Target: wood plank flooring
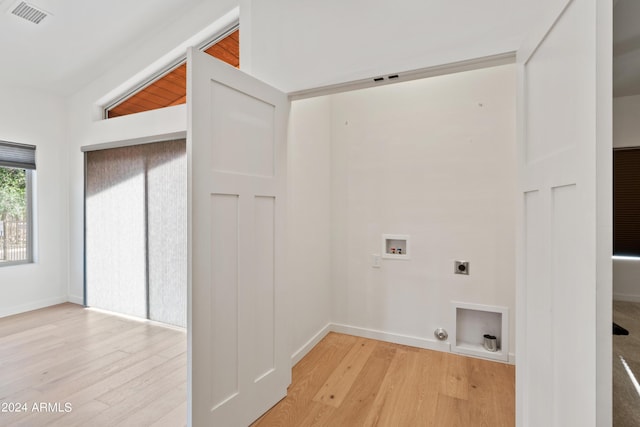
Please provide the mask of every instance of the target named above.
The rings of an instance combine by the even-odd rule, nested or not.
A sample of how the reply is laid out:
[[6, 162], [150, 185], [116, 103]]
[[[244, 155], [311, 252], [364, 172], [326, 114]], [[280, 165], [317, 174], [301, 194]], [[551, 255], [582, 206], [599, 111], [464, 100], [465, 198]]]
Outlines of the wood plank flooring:
[[[147, 426], [186, 426], [186, 333], [181, 330], [123, 318], [85, 309], [75, 304], [63, 304], [0, 319], [0, 425], [5, 426]], [[16, 412], [16, 403], [23, 412]]]
[[460, 427], [478, 426], [509, 427], [515, 425], [515, 367], [510, 365], [339, 334], [330, 333], [293, 368], [293, 380], [286, 397], [255, 423], [253, 427], [302, 426], [378, 426], [411, 427], [415, 426]]
[[613, 335], [612, 342], [613, 355], [612, 361], [613, 427], [635, 427], [640, 426], [640, 396], [635, 383], [640, 377], [640, 303], [623, 301], [613, 301], [613, 321], [629, 331], [629, 335]]
[[[0, 319], [0, 426], [136, 426], [173, 427], [186, 425], [186, 335], [183, 331], [87, 310], [73, 304], [62, 304], [44, 309]], [[334, 427], [373, 426], [413, 427], [418, 426], [514, 426], [514, 366], [334, 333], [330, 333], [293, 368], [293, 381], [285, 398], [253, 425], [263, 427], [330, 426]], [[26, 412], [2, 412], [2, 405], [27, 403]], [[34, 410], [34, 405], [45, 403], [44, 410]], [[67, 402], [71, 405], [71, 412], [65, 412]]]

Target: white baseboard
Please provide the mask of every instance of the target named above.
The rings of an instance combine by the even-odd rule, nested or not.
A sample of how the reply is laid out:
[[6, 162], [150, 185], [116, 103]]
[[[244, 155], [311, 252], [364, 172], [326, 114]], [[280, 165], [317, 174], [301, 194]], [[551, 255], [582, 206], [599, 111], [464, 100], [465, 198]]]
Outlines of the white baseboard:
[[[450, 343], [437, 341], [437, 340], [399, 334], [341, 324], [329, 323], [320, 330], [291, 356], [292, 367], [296, 364], [314, 347], [330, 332], [341, 333], [366, 338], [431, 350], [446, 352], [451, 352], [451, 347]], [[508, 353], [508, 363], [515, 365], [515, 353]]]
[[398, 334], [358, 327], [341, 324], [331, 324], [331, 330], [335, 332], [342, 333], [367, 338], [420, 348], [446, 352], [450, 352], [450, 344], [447, 342], [443, 342], [432, 339], [428, 339], [417, 337]]
[[50, 306], [67, 302], [67, 298], [63, 297], [57, 297], [35, 301], [17, 306], [9, 307], [0, 309], [0, 318], [9, 316]]
[[84, 305], [84, 300], [83, 296], [69, 295], [68, 296], [67, 301], [72, 303], [80, 305]]
[[613, 296], [613, 300], [616, 301], [639, 302], [640, 302], [640, 295], [629, 294], [615, 293], [614, 291]]
[[296, 364], [331, 331], [331, 324], [328, 324], [320, 330], [291, 356], [291, 366], [294, 366]]

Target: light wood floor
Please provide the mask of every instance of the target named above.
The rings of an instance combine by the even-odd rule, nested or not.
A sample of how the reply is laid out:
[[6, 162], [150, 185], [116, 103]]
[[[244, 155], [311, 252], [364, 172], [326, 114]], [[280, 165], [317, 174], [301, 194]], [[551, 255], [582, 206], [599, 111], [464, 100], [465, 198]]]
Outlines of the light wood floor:
[[629, 331], [629, 335], [613, 335], [612, 342], [613, 355], [612, 359], [613, 393], [613, 427], [640, 427], [640, 397], [634, 381], [640, 379], [640, 303], [620, 301], [613, 301], [613, 321]]
[[[84, 309], [76, 304], [63, 304], [0, 319], [0, 426], [97, 426], [184, 426], [186, 422], [186, 335], [184, 331], [126, 319]], [[15, 413], [15, 403], [26, 404], [26, 412]], [[39, 409], [39, 403], [52, 404], [41, 411], [34, 411], [34, 403]], [[66, 403], [71, 404], [71, 412], [64, 412]]]
[[509, 365], [349, 336], [331, 333], [293, 368], [293, 380], [288, 392], [288, 396], [255, 423], [253, 427], [299, 426], [387, 426], [400, 427], [429, 426], [446, 427], [461, 426], [466, 427], [475, 426], [510, 427], [515, 425], [515, 367]]
[[[84, 309], [74, 304], [61, 305], [0, 319], [0, 426], [137, 426], [175, 427], [186, 425], [186, 334], [182, 331], [130, 320]], [[334, 427], [375, 426], [413, 427], [418, 426], [514, 426], [514, 366], [419, 349], [330, 332], [293, 370], [293, 381], [287, 397], [253, 425], [264, 427], [330, 426]], [[27, 403], [27, 411], [20, 413], [1, 412], [2, 405]], [[33, 404], [51, 404], [47, 412], [34, 411]], [[66, 403], [71, 404], [72, 412], [64, 412]]]

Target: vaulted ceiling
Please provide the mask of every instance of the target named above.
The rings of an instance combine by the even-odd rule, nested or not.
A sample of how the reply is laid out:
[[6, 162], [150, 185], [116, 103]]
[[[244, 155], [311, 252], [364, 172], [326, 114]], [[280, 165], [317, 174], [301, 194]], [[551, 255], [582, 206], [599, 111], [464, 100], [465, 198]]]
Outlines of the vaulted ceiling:
[[37, 25], [11, 13], [20, 2], [19, 0], [0, 0], [0, 56], [3, 65], [0, 69], [0, 82], [6, 84], [40, 88], [63, 95], [71, 94], [97, 78], [116, 62], [123, 59], [124, 52], [145, 38], [160, 34], [163, 30], [181, 17], [188, 10], [207, 0], [110, 0], [106, 1], [90, 0], [27, 0], [27, 3], [45, 11], [49, 14]]
[[[107, 117], [110, 118], [182, 104], [186, 103], [186, 63], [183, 63], [132, 95], [127, 97], [121, 102], [107, 110]], [[235, 67], [239, 67], [240, 61], [239, 30], [235, 30], [205, 50], [206, 53]]]
[[[49, 13], [38, 25], [11, 14], [21, 0], [0, 0], [0, 57], [3, 65], [0, 69], [0, 83], [7, 85], [33, 87], [64, 95], [71, 95], [99, 77], [114, 64], [131, 54], [131, 47], [142, 41], [161, 34], [163, 30], [200, 5], [212, 0], [114, 0], [105, 1], [91, 0], [30, 0], [26, 2]], [[614, 0], [614, 95], [619, 96], [640, 94], [640, 24], [640, 0]], [[534, 7], [535, 0], [519, 0], [520, 8]], [[438, 33], [437, 37], [446, 45], [446, 35]], [[465, 6], [456, 2], [456, 9], [462, 11]], [[500, 1], [494, 0], [489, 3], [498, 8]], [[490, 21], [484, 26], [492, 27]]]

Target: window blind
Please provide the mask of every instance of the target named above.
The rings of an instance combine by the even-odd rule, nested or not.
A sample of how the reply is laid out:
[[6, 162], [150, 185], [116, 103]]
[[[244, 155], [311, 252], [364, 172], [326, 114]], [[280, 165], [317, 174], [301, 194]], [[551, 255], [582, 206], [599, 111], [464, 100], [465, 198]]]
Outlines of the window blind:
[[27, 169], [36, 169], [36, 146], [16, 143], [4, 141], [0, 141], [0, 166]]
[[613, 254], [624, 256], [640, 256], [640, 149], [620, 149], [613, 151]]
[[85, 197], [85, 248], [87, 303], [91, 306], [183, 327], [187, 326], [187, 195], [185, 190], [187, 183], [186, 140], [182, 139], [86, 152]]

